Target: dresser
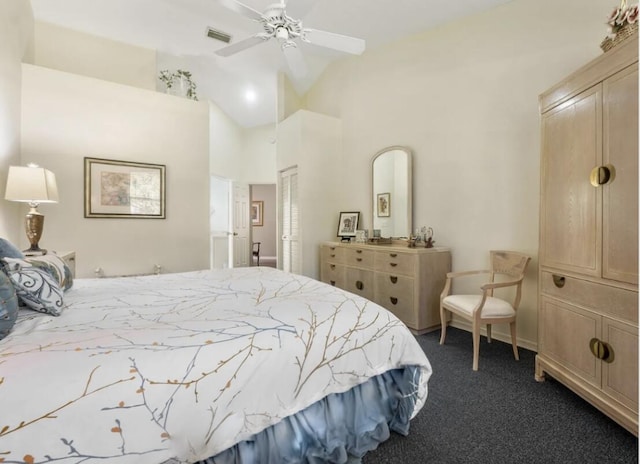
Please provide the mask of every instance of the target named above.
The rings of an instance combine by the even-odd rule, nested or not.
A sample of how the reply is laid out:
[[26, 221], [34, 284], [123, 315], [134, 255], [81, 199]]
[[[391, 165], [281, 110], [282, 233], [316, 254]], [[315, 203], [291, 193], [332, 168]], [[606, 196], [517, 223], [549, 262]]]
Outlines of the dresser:
[[580, 69], [540, 96], [542, 134], [539, 275], [538, 351], [535, 372], [536, 379], [542, 382], [547, 374], [561, 382], [633, 433], [638, 435], [638, 40], [635, 36]]
[[405, 245], [371, 245], [355, 243], [346, 243], [326, 242], [321, 244], [320, 255], [322, 281], [374, 301], [389, 310], [408, 326], [416, 334], [423, 333], [440, 327], [439, 298], [446, 280], [446, 273], [451, 270], [451, 256], [448, 248], [410, 248]]

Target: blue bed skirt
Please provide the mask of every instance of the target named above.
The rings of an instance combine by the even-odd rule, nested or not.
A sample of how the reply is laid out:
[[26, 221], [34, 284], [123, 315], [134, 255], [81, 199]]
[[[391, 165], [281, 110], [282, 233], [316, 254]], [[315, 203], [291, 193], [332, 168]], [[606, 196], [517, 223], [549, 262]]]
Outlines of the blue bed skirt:
[[389, 438], [391, 430], [404, 435], [408, 434], [411, 415], [414, 409], [420, 372], [419, 368], [410, 366], [405, 368], [392, 370], [372, 378], [344, 393], [330, 395], [299, 412], [282, 420], [252, 437], [198, 464], [247, 464], [320, 463], [359, 463], [366, 452], [374, 449], [382, 442]]

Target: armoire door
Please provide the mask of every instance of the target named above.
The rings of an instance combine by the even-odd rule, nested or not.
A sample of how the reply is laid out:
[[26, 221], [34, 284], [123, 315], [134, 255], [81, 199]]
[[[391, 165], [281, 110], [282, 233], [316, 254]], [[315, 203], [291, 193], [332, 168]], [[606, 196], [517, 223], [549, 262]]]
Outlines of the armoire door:
[[298, 198], [298, 177], [297, 168], [295, 167], [280, 172], [278, 185], [279, 189], [279, 221], [281, 234], [279, 268], [287, 272], [299, 274], [301, 270], [299, 243], [299, 221]]
[[601, 269], [601, 209], [602, 197], [599, 189], [594, 188], [590, 182], [591, 171], [602, 162], [601, 127], [602, 121], [601, 84], [587, 90], [542, 115], [543, 142], [542, 183], [540, 265], [600, 277]]
[[632, 284], [638, 284], [638, 136], [638, 66], [631, 66], [617, 73], [604, 81], [603, 92], [603, 165], [613, 167], [614, 171], [611, 180], [602, 186], [603, 192], [603, 277]]

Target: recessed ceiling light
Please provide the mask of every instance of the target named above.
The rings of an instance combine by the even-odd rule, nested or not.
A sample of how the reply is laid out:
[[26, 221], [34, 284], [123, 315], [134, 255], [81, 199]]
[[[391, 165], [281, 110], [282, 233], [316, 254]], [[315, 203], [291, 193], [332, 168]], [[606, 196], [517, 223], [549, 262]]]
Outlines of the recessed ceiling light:
[[253, 89], [250, 89], [245, 92], [245, 99], [250, 103], [251, 103], [255, 102], [257, 98], [257, 94], [256, 93]]

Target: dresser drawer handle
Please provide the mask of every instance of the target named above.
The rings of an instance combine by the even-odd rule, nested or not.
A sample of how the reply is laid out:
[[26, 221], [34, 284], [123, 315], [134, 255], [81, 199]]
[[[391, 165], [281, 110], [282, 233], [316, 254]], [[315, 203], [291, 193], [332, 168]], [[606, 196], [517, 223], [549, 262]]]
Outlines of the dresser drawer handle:
[[396, 267], [397, 265], [397, 263], [390, 263], [391, 268], [392, 267]]
[[356, 261], [360, 262], [364, 259], [361, 258], [356, 258]]
[[331, 254], [330, 257], [334, 258], [336, 255], [335, 254]]
[[556, 287], [561, 288], [565, 286], [566, 280], [564, 276], [561, 276], [554, 274], [552, 276], [554, 284]]
[[390, 276], [390, 280], [393, 284], [397, 283], [398, 277], [396, 276]]
[[361, 254], [362, 252], [362, 250], [356, 250], [356, 253]]
[[356, 287], [358, 290], [362, 290], [364, 287], [363, 282], [361, 281], [356, 281]]
[[334, 264], [330, 264], [330, 267], [332, 270], [335, 269], [336, 266]]
[[390, 253], [390, 257], [394, 258], [398, 256], [397, 255], [396, 253]]
[[333, 286], [337, 285], [336, 284], [336, 281], [334, 280], [330, 280], [330, 284]]
[[396, 305], [398, 301], [398, 298], [394, 297], [390, 297], [390, 300], [393, 305]]

